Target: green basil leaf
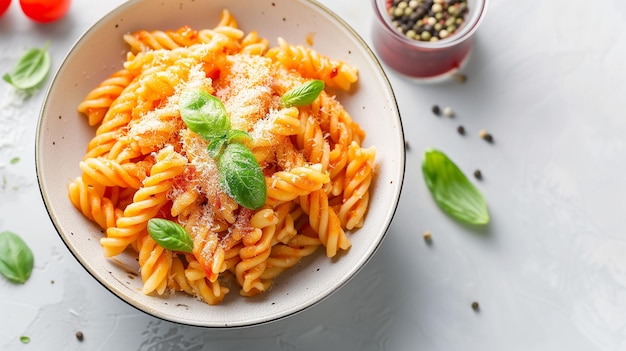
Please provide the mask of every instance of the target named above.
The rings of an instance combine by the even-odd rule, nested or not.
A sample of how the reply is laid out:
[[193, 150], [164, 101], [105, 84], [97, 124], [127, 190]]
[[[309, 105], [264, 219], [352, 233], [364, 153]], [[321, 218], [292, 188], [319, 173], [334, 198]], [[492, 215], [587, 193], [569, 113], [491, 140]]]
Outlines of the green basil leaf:
[[447, 157], [443, 152], [433, 149], [429, 149], [425, 151], [422, 167], [422, 173], [429, 191], [440, 208], [453, 217], [464, 222], [472, 224], [487, 224], [490, 219], [485, 199], [481, 193], [467, 178], [454, 162]]
[[220, 182], [222, 189], [234, 199], [240, 205], [250, 209], [258, 209], [265, 203], [267, 196], [267, 192], [265, 180], [262, 169], [256, 160], [252, 152], [245, 146], [239, 143], [228, 144], [218, 161], [218, 167], [220, 175]]
[[19, 59], [12, 71], [3, 75], [4, 80], [18, 89], [22, 90], [26, 90], [34, 88], [41, 84], [44, 81], [48, 74], [50, 69], [51, 63], [49, 52], [47, 51], [48, 43], [41, 49], [35, 48], [27, 50]]
[[147, 228], [149, 234], [157, 244], [166, 249], [174, 251], [179, 251], [191, 253], [193, 248], [193, 242], [190, 236], [184, 228], [179, 224], [172, 221], [160, 218], [153, 218], [148, 221]]
[[325, 85], [323, 81], [319, 80], [311, 80], [286, 92], [281, 98], [282, 105], [285, 107], [302, 106], [307, 106], [314, 102], [324, 89]]
[[233, 129], [235, 130], [230, 130], [228, 133], [228, 141], [229, 143], [234, 141], [237, 142], [241, 142], [245, 140], [252, 140], [252, 138], [249, 133], [245, 132], [247, 131]]
[[0, 232], [0, 274], [4, 275], [9, 280], [16, 283], [25, 283], [31, 275], [33, 269], [34, 263], [33, 253], [25, 242], [16, 234], [8, 231]]
[[28, 344], [31, 340], [30, 337], [26, 336], [20, 336], [20, 342], [24, 344]]
[[190, 130], [200, 135], [207, 140], [211, 140], [226, 135], [230, 129], [230, 120], [227, 115], [226, 109], [220, 100], [205, 91], [199, 89], [185, 92], [181, 95], [179, 102], [179, 108], [182, 119]]
[[210, 157], [215, 159], [216, 158], [220, 155], [227, 142], [227, 138], [224, 136], [221, 137], [213, 139], [209, 144], [207, 148], [207, 151]]

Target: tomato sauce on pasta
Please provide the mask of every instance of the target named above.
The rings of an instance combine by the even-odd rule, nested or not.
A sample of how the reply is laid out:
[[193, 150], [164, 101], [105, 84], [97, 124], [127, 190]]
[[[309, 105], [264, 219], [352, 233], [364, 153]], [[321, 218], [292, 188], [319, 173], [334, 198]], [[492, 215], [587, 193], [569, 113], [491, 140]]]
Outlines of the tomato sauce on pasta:
[[[358, 77], [358, 70], [349, 63], [331, 59], [305, 46], [290, 44], [280, 37], [275, 48], [255, 32], [244, 33], [229, 10], [223, 10], [215, 28], [195, 30], [186, 26], [175, 30], [136, 31], [123, 37], [129, 48], [123, 67], [95, 87], [77, 107], [96, 131], [79, 166], [82, 173], [68, 184], [68, 198], [81, 213], [103, 229], [101, 243], [105, 257], [113, 257], [129, 249], [137, 255], [145, 294], [161, 295], [169, 291], [183, 291], [212, 305], [220, 303], [229, 290], [237, 288], [242, 296], [254, 296], [269, 289], [274, 278], [321, 248], [329, 258], [351, 247], [349, 232], [362, 227], [369, 203], [369, 191], [375, 172], [375, 147], [362, 148], [365, 133], [336, 98], [325, 89], [310, 106], [284, 107], [280, 105], [280, 95], [311, 79], [323, 80], [327, 88], [350, 90]], [[207, 142], [189, 129], [181, 119], [178, 104], [182, 92], [189, 89], [201, 89], [219, 98], [224, 104], [233, 127], [247, 132], [253, 137], [246, 143], [263, 169], [267, 190], [267, 200], [260, 209], [252, 210], [240, 206], [219, 186], [216, 162], [207, 153]], [[192, 254], [172, 251], [159, 246], [147, 233], [147, 222], [154, 217], [175, 221], [186, 229], [194, 242]]]

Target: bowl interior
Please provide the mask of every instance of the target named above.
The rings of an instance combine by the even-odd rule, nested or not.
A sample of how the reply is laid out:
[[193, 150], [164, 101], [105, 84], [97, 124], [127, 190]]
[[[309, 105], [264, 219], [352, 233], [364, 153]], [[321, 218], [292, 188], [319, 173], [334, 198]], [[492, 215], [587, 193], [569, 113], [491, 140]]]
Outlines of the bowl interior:
[[[296, 313], [320, 301], [344, 284], [367, 262], [382, 240], [397, 206], [404, 176], [404, 143], [402, 127], [394, 95], [378, 62], [364, 42], [340, 19], [319, 4], [306, 0], [238, 1], [220, 0], [204, 1], [182, 0], [177, 2], [140, 0], [126, 3], [102, 18], [79, 39], [60, 67], [50, 87], [41, 112], [36, 143], [36, 161], [38, 181], [47, 210], [62, 240], [85, 269], [110, 291], [134, 307], [162, 319], [190, 325], [210, 327], [229, 327], [246, 326], [268, 322]], [[359, 83], [351, 93], [338, 93], [337, 97], [366, 132], [365, 146], [375, 145], [377, 149], [378, 172], [371, 192], [370, 209], [363, 228], [350, 234], [353, 246], [347, 253], [333, 260], [327, 259], [321, 250], [276, 279], [271, 290], [254, 298], [244, 298], [232, 290], [220, 305], [210, 306], [185, 294], [157, 297], [143, 295], [136, 258], [124, 253], [113, 259], [104, 258], [99, 242], [103, 234], [99, 228], [84, 218], [68, 199], [67, 184], [81, 174], [78, 166], [94, 130], [76, 110], [77, 105], [97, 84], [122, 67], [127, 48], [122, 39], [123, 34], [142, 29], [174, 29], [187, 25], [195, 29], [212, 28], [218, 23], [220, 11], [225, 8], [229, 9], [245, 32], [255, 30], [274, 46], [279, 36], [294, 44], [306, 44], [307, 38], [312, 39], [314, 49], [332, 58], [348, 61], [359, 68]]]

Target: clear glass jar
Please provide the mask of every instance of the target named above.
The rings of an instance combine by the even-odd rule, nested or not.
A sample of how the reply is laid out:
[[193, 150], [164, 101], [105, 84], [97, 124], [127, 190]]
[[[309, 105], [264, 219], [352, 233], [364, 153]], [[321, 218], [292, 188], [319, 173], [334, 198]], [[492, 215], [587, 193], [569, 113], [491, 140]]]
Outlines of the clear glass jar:
[[409, 77], [421, 80], [434, 80], [443, 79], [450, 76], [461, 68], [469, 58], [472, 44], [472, 36], [477, 30], [485, 15], [489, 0], [466, 0], [468, 10], [464, 16], [464, 21], [451, 35], [436, 41], [424, 41], [410, 38], [405, 34], [398, 30], [392, 22], [389, 10], [393, 0], [372, 0], [375, 14], [374, 23], [372, 27], [372, 34], [373, 46], [381, 60], [394, 70]]

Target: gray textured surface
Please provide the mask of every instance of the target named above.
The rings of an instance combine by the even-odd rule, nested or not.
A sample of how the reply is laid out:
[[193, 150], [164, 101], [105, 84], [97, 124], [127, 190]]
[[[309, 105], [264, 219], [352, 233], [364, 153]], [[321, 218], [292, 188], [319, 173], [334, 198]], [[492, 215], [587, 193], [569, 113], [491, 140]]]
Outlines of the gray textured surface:
[[[622, 200], [626, 195], [623, 178], [626, 154], [624, 111], [626, 40], [623, 29], [626, 5], [618, 1], [532, 1], [492, 0], [485, 20], [477, 35], [472, 57], [465, 71], [469, 80], [464, 84], [419, 85], [388, 72], [398, 98], [409, 146], [405, 187], [393, 226], [376, 256], [347, 286], [314, 308], [285, 320], [252, 329], [214, 331], [181, 326], [151, 318], [122, 303], [86, 274], [61, 242], [47, 216], [37, 188], [34, 165], [35, 125], [44, 90], [29, 98], [17, 96], [9, 86], [0, 83], [0, 229], [19, 233], [31, 244], [36, 258], [35, 274], [25, 286], [15, 286], [0, 278], [0, 349], [179, 350], [324, 350], [626, 350], [626, 239]], [[449, 219], [434, 205], [420, 175], [421, 154], [429, 145], [444, 150], [467, 174], [481, 168], [485, 180], [476, 182], [490, 204], [492, 223], [482, 231], [472, 230]], [[16, 2], [0, 21], [0, 72], [8, 71], [23, 50], [49, 40], [55, 66], [84, 29], [122, 1], [94, 2], [75, 0], [67, 20], [47, 27], [35, 26], [23, 17]], [[323, 1], [341, 16], [368, 41], [372, 12], [368, 1]], [[434, 117], [429, 110], [433, 104], [452, 107], [457, 114], [455, 118]], [[496, 142], [490, 145], [477, 136], [481, 128], [493, 133]], [[425, 245], [421, 234], [428, 229], [433, 235], [433, 245]], [[32, 338], [29, 346], [19, 343], [21, 334]], [[468, 133], [462, 137], [455, 132], [460, 123]], [[74, 336], [79, 329], [86, 337], [80, 344]], [[472, 311], [471, 302], [480, 302], [480, 312]], [[10, 165], [13, 156], [21, 161]]]

